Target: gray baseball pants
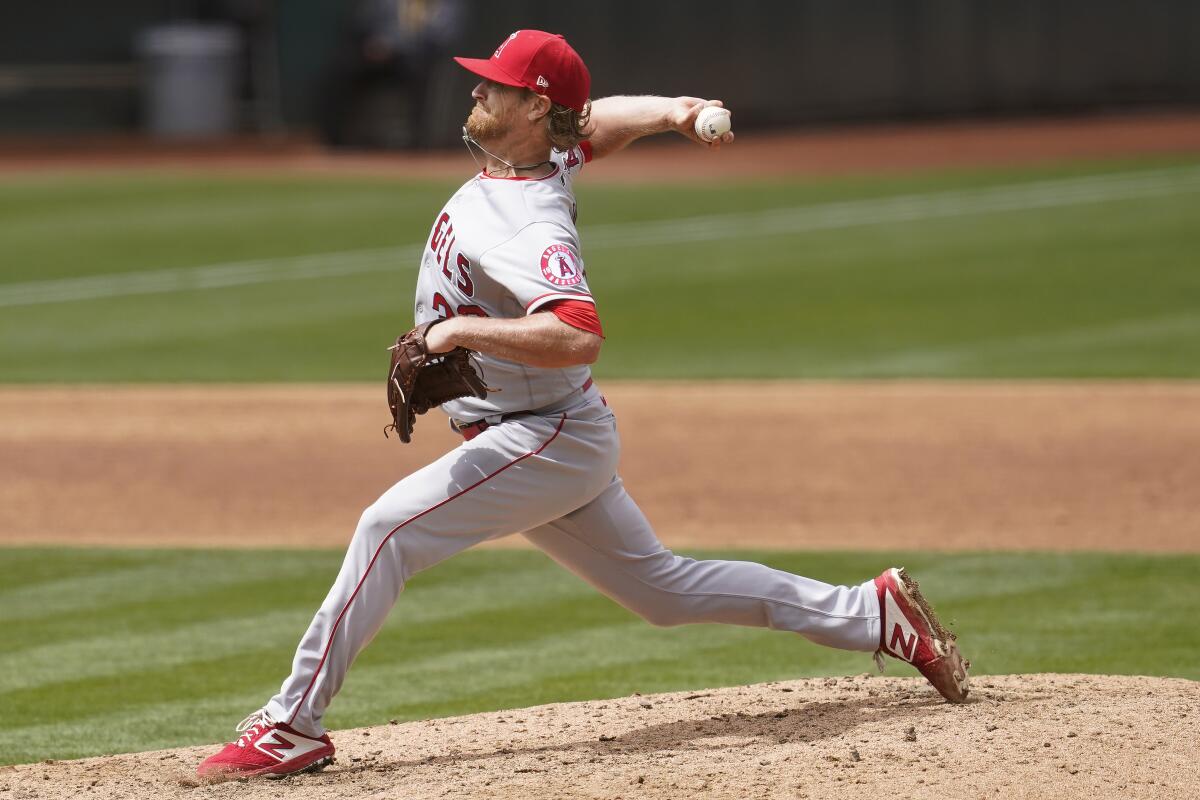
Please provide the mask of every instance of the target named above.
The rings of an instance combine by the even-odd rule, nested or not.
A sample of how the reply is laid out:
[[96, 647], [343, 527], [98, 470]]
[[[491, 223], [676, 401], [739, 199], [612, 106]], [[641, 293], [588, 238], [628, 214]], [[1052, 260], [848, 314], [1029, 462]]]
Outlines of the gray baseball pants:
[[663, 546], [616, 474], [620, 446], [614, 417], [594, 387], [557, 407], [506, 419], [394, 485], [363, 513], [335, 583], [298, 646], [291, 673], [266, 707], [272, 717], [314, 737], [323, 733], [322, 717], [356, 656], [376, 635], [410, 576], [480, 542], [523, 531], [530, 542], [609, 597], [657, 626], [716, 622], [791, 631], [830, 647], [868, 652], [879, 647], [880, 610], [873, 580], [854, 587], [834, 586], [750, 562], [696, 560], [675, 555]]

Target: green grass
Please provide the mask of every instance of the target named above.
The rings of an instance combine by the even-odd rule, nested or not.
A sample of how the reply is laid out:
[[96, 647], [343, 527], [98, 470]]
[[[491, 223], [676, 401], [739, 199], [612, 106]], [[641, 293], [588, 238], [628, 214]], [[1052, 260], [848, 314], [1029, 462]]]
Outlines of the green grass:
[[[272, 696], [290, 665], [292, 650], [340, 566], [341, 552], [168, 551], [0, 549], [0, 623], [5, 631], [0, 667], [0, 764], [221, 741], [231, 735], [231, 725]], [[824, 675], [858, 674], [873, 669], [869, 656], [826, 649], [780, 632], [710, 625], [655, 629], [599, 595], [536, 551], [474, 551], [415, 577], [381, 633], [359, 659], [326, 721], [335, 728], [563, 701]], [[1075, 672], [1160, 675], [1200, 679], [1200, 590], [1195, 589], [1198, 556], [969, 554], [705, 553], [709, 556], [749, 558], [835, 583], [855, 583], [898, 561], [909, 566], [959, 635], [976, 673]], [[892, 664], [890, 674], [914, 675], [906, 665]]]
[[[1200, 183], [1195, 159], [1075, 164], [1051, 168], [937, 173], [918, 177], [631, 187], [579, 184], [580, 224], [586, 259], [608, 337], [597, 371], [600, 378], [1200, 377]], [[117, 174], [6, 178], [0, 186], [0, 381], [324, 381], [377, 379], [384, 362], [383, 346], [410, 324], [415, 258], [354, 255], [359, 251], [419, 244], [455, 183], [342, 178]], [[266, 259], [269, 282], [33, 303], [13, 301], [16, 285], [87, 277], [160, 272], [234, 262], [239, 276], [254, 270], [242, 262]], [[1025, 201], [987, 205], [978, 193], [990, 187], [1086, 177], [1100, 176], [1093, 186], [1037, 190]], [[348, 274], [294, 279], [298, 267], [277, 260], [334, 253], [321, 264]], [[682, 233], [663, 222], [702, 215], [719, 216]], [[914, 195], [926, 199], [897, 201], [913, 219], [872, 201]], [[930, 193], [950, 211], [929, 214]], [[1119, 178], [1155, 169], [1156, 178]]]

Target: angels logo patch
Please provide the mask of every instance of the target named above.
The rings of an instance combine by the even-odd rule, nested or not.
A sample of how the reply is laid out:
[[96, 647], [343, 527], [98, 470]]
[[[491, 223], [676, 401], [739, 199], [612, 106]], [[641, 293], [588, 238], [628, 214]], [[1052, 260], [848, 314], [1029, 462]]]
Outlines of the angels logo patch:
[[567, 246], [560, 244], [554, 244], [544, 250], [541, 257], [541, 272], [547, 280], [556, 286], [563, 287], [579, 284], [583, 278], [583, 272], [574, 254]]

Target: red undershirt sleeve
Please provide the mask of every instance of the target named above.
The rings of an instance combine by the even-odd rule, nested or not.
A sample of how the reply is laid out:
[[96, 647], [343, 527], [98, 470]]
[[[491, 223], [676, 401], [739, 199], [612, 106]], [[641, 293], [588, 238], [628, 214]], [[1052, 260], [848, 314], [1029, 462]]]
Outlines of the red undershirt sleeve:
[[591, 142], [587, 140], [583, 140], [578, 145], [583, 155], [585, 163], [589, 163], [593, 158], [593, 151]]
[[601, 323], [593, 303], [579, 300], [555, 300], [544, 305], [540, 310], [548, 310], [568, 325], [594, 334], [603, 337]]

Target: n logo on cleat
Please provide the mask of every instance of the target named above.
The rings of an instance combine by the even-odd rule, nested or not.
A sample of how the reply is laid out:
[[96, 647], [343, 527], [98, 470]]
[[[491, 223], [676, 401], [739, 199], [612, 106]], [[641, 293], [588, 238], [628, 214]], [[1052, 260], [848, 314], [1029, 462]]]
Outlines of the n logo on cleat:
[[884, 599], [883, 620], [892, 626], [891, 633], [886, 642], [887, 650], [893, 655], [911, 663], [915, 657], [919, 638], [917, 633], [894, 599], [893, 594], [890, 589], [884, 593]]
[[906, 638], [904, 632], [900, 624], [896, 624], [893, 628], [892, 638], [889, 644], [889, 649], [911, 663], [915, 654], [917, 637], [915, 632]]
[[280, 735], [278, 731], [272, 731], [254, 744], [256, 748], [279, 761], [283, 761], [285, 757], [281, 752], [294, 749], [296, 744]]

